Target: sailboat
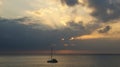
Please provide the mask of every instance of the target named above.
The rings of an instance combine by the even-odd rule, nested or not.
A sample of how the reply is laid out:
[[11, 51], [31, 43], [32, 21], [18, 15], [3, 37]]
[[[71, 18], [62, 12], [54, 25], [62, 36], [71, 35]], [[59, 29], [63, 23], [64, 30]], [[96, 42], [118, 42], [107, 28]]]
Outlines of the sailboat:
[[58, 63], [57, 59], [53, 58], [53, 48], [51, 48], [51, 59], [46, 62], [49, 63]]

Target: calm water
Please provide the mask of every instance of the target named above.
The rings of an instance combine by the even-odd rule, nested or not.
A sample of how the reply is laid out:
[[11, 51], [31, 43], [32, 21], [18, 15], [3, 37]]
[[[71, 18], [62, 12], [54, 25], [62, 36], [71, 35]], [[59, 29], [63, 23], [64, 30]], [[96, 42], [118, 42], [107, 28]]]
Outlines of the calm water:
[[120, 67], [120, 55], [58, 55], [54, 57], [57, 58], [59, 62], [56, 64], [50, 64], [46, 62], [50, 57], [46, 55], [41, 55], [39, 56], [0, 56], [0, 67]]

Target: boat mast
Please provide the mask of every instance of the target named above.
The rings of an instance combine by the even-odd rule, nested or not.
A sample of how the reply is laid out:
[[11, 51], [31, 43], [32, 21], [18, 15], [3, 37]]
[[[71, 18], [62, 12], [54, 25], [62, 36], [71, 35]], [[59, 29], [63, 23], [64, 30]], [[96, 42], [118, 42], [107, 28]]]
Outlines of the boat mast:
[[51, 60], [53, 57], [53, 47], [51, 47]]

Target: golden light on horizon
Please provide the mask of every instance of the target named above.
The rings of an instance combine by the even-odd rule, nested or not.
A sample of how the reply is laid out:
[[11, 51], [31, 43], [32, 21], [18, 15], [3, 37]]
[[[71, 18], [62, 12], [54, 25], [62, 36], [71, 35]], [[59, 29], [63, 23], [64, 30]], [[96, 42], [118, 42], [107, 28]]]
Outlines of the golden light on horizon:
[[[81, 40], [94, 39], [105, 38], [105, 36], [101, 34], [88, 34], [90, 35], [85, 35], [78, 37], [75, 38], [75, 40]], [[106, 38], [107, 38], [107, 37], [106, 36]]]
[[[92, 51], [88, 50], [90, 51], [86, 50], [57, 50], [53, 52], [56, 54], [73, 54], [86, 53], [91, 53], [95, 51]], [[50, 54], [52, 52], [49, 50], [38, 51], [40, 50], [36, 51], [21, 51], [17, 53], [22, 53], [31, 54], [29, 53], [34, 54]]]
[[86, 54], [95, 53], [95, 51], [90, 51], [92, 50], [87, 51], [89, 50], [58, 50], [54, 53], [59, 54]]

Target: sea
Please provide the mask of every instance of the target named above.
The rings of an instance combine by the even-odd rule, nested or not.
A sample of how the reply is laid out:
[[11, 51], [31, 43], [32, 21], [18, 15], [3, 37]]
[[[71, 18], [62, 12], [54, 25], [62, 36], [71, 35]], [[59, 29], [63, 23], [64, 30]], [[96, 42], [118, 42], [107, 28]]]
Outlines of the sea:
[[0, 67], [120, 67], [120, 55], [55, 55], [54, 58], [56, 58], [58, 61], [58, 63], [54, 63], [50, 64], [52, 63], [47, 63], [47, 60], [51, 59], [50, 58], [50, 56], [48, 55], [12, 55], [10, 56], [0, 56]]

